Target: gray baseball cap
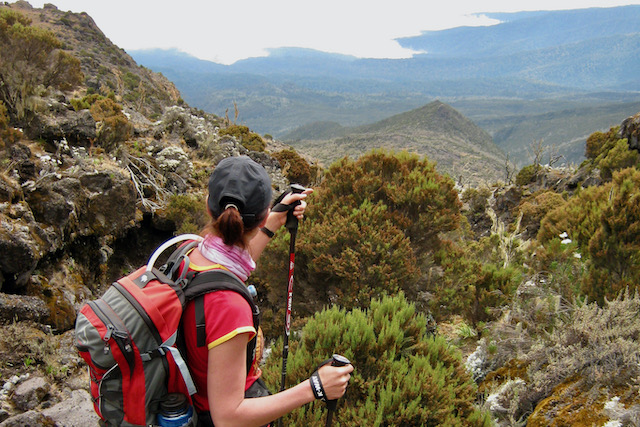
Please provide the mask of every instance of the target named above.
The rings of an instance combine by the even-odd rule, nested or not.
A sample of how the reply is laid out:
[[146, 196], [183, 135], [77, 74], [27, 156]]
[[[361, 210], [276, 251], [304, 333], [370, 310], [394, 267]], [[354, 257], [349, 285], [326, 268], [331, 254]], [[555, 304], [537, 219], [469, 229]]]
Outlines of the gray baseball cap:
[[218, 217], [229, 204], [234, 205], [242, 216], [245, 227], [255, 226], [259, 221], [263, 219], [262, 214], [270, 206], [272, 195], [271, 180], [264, 167], [246, 156], [227, 157], [218, 163], [210, 178], [208, 186], [209, 192], [208, 205], [214, 217]]

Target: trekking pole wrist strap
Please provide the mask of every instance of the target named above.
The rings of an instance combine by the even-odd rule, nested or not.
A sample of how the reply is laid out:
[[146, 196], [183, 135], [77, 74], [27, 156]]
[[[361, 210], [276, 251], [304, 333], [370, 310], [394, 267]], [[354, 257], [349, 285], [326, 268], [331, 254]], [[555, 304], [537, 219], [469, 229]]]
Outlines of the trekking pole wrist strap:
[[311, 388], [315, 398], [326, 402], [327, 400], [325, 392], [317, 370], [311, 375], [309, 380], [310, 382]]

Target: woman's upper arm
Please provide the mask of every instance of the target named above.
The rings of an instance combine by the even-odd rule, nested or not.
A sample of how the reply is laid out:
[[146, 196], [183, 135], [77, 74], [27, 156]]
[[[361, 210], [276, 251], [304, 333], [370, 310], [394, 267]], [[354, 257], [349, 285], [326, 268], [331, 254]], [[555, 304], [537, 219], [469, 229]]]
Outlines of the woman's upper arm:
[[243, 403], [246, 380], [246, 350], [249, 334], [242, 333], [219, 345], [210, 349], [208, 353], [207, 382], [208, 399], [211, 413], [214, 423], [224, 425], [226, 420], [233, 419], [238, 408]]

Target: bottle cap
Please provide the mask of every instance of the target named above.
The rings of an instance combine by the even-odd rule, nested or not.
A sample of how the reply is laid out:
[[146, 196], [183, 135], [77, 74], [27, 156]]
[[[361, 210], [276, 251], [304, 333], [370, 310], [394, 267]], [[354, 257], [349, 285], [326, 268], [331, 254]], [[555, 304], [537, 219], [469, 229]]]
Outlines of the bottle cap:
[[180, 393], [170, 393], [161, 401], [160, 406], [162, 413], [168, 414], [172, 414], [184, 412], [184, 410], [188, 405], [186, 396]]
[[257, 296], [257, 291], [254, 285], [248, 285], [247, 288], [249, 292], [253, 299], [254, 298]]

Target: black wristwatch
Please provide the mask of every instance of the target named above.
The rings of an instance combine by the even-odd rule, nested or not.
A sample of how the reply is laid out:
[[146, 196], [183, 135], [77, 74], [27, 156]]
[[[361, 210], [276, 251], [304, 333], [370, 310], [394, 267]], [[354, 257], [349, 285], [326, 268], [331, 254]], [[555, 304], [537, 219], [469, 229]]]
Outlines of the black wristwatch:
[[262, 227], [260, 230], [266, 235], [270, 238], [273, 238], [275, 234], [274, 232], [265, 227]]

